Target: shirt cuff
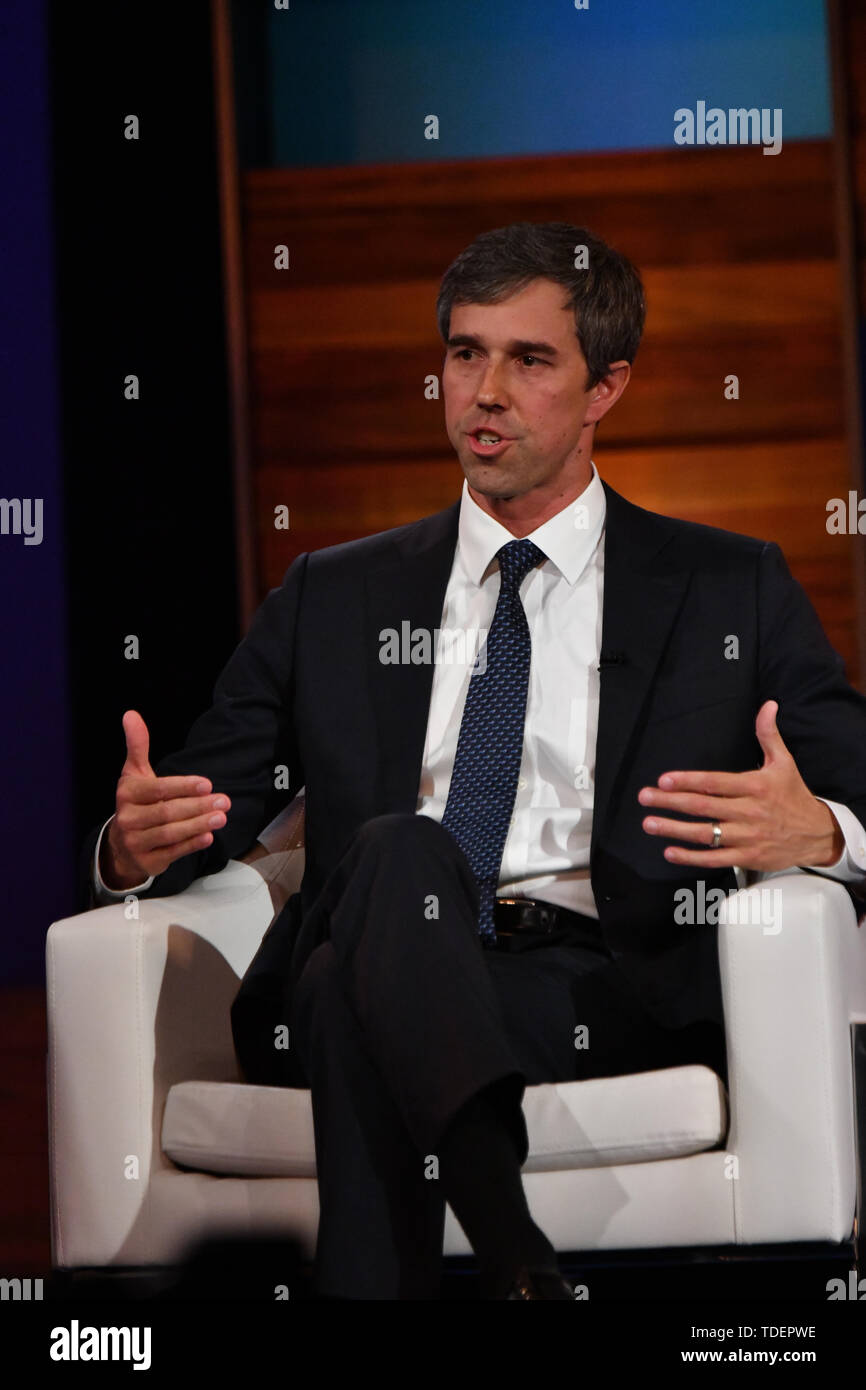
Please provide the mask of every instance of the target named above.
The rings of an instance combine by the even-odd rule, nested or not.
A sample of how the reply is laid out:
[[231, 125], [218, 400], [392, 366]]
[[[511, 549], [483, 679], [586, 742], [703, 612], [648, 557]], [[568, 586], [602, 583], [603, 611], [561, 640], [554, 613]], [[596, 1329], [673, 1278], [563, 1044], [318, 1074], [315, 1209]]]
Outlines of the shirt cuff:
[[114, 815], [112, 814], [104, 824], [98, 838], [95, 849], [92, 870], [92, 884], [94, 896], [98, 904], [103, 905], [124, 900], [128, 895], [139, 893], [148, 889], [154, 883], [154, 876], [149, 877], [141, 883], [132, 887], [119, 890], [113, 890], [106, 886], [101, 876], [99, 867], [100, 851], [103, 836]]
[[862, 881], [866, 876], [866, 831], [861, 823], [847, 807], [823, 798], [815, 798], [827, 805], [836, 819], [843, 834], [845, 846], [838, 860], [830, 865], [820, 866], [800, 865], [804, 869], [845, 882]]

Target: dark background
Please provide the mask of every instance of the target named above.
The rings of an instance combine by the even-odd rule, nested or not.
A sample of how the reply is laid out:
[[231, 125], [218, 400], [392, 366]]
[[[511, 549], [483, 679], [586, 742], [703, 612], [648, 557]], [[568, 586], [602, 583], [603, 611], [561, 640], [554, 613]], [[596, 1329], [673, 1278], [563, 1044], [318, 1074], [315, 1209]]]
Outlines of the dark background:
[[[82, 906], [77, 878], [80, 843], [92, 824], [110, 814], [125, 749], [120, 719], [127, 708], [136, 708], [149, 724], [153, 762], [178, 745], [209, 699], [213, 681], [239, 638], [236, 585], [208, 4], [189, 0], [181, 6], [124, 7], [21, 4], [5, 6], [0, 80], [6, 136], [3, 385], [7, 439], [2, 470], [4, 496], [44, 496], [45, 538], [40, 547], [6, 536], [0, 549], [3, 593], [4, 867], [10, 930], [0, 956], [4, 983], [42, 978], [46, 925]], [[140, 376], [140, 400], [124, 400], [124, 377]], [[124, 117], [139, 116], [140, 139], [124, 139]], [[126, 635], [140, 638], [140, 659], [124, 659]]]

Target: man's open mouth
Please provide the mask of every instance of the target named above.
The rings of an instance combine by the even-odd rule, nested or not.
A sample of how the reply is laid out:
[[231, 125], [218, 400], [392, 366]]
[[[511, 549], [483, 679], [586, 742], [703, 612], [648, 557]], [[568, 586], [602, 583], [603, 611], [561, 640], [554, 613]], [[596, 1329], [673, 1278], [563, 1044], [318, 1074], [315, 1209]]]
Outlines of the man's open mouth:
[[492, 456], [508, 446], [512, 442], [510, 438], [501, 435], [494, 431], [486, 429], [480, 429], [473, 432], [468, 436], [473, 452], [482, 456]]

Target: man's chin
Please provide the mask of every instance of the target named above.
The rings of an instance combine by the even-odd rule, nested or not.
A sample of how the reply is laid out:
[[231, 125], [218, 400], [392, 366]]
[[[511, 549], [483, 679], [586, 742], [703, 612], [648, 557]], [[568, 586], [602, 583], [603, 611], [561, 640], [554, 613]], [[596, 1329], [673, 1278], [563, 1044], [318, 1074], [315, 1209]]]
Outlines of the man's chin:
[[512, 475], [508, 475], [495, 463], [483, 464], [474, 455], [470, 462], [461, 461], [465, 477], [470, 488], [474, 491], [488, 498], [506, 500], [522, 495], [528, 488]]

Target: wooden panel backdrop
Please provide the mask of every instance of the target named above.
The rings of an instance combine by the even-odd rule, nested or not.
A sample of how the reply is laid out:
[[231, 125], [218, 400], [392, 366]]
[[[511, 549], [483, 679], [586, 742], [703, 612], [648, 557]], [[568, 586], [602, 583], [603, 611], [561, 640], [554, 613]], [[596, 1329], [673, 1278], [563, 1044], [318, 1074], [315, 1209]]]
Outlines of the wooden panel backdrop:
[[[627, 392], [597, 431], [594, 456], [602, 476], [627, 497], [652, 509], [778, 541], [818, 609], [829, 636], [858, 680], [851, 538], [827, 534], [826, 503], [850, 487], [843, 393], [841, 284], [834, 227], [833, 159], [830, 142], [787, 144], [779, 156], [765, 157], [759, 147], [498, 159], [434, 164], [248, 172], [242, 182], [254, 506], [261, 594], [278, 583], [291, 560], [301, 552], [406, 522], [443, 507], [458, 496], [462, 475], [444, 431], [442, 402], [424, 400], [424, 377], [441, 371], [443, 351], [434, 322], [439, 277], [455, 254], [479, 232], [512, 221], [568, 220], [591, 228], [633, 259], [645, 277], [648, 323]], [[290, 531], [275, 530], [272, 509], [281, 502], [290, 508]], [[740, 400], [725, 400], [723, 382], [730, 372], [739, 376]], [[289, 246], [290, 269], [274, 269], [274, 246]]]
[[839, 36], [846, 101], [847, 133], [850, 139], [854, 211], [860, 318], [866, 322], [866, 9], [861, 0], [836, 0], [839, 10]]

